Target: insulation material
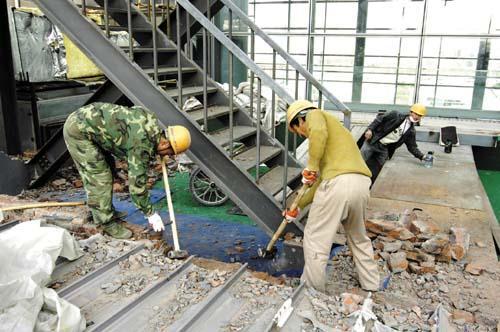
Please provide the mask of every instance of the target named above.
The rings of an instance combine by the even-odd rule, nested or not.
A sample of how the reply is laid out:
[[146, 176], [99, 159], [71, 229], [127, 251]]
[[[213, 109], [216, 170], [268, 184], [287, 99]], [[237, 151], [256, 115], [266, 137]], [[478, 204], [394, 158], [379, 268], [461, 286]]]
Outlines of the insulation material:
[[56, 259], [60, 256], [72, 260], [79, 258], [83, 254], [78, 244], [65, 229], [57, 227], [41, 227], [40, 219], [24, 222], [10, 229], [0, 233], [0, 299], [0, 330], [5, 331], [27, 332], [32, 331], [60, 331], [75, 332], [84, 331], [86, 324], [85, 318], [81, 314], [79, 308], [60, 298], [54, 290], [46, 287], [54, 270]]
[[67, 78], [72, 79], [86, 77], [99, 76], [103, 74], [98, 67], [84, 54], [80, 50], [65, 34], [64, 36], [64, 44], [66, 51], [66, 59], [68, 68], [67, 71]]
[[49, 81], [60, 78], [64, 78], [66, 73], [66, 67], [64, 49], [62, 46], [62, 35], [52, 23], [36, 9], [24, 8], [13, 11], [15, 29], [17, 37], [17, 45], [11, 45], [19, 50], [21, 68], [17, 68], [17, 71], [28, 72], [30, 77], [30, 81], [35, 82]]

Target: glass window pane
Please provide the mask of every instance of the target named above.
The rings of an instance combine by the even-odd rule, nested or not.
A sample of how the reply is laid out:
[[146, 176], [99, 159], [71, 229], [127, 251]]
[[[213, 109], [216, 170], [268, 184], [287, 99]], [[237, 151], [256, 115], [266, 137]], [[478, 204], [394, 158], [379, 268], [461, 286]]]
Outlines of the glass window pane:
[[374, 37], [370, 38], [366, 38], [365, 47], [365, 55], [397, 55], [399, 48], [399, 38], [391, 38]]
[[288, 25], [288, 20], [287, 15], [276, 15], [276, 13], [288, 13], [288, 4], [258, 4], [256, 8], [255, 19], [255, 24], [263, 29], [270, 28], [286, 28]]
[[395, 92], [395, 86], [388, 84], [382, 84], [362, 83], [362, 95], [361, 102], [370, 103], [385, 103], [383, 104], [393, 103]]
[[426, 29], [426, 33], [458, 34], [473, 33], [488, 33], [490, 17], [494, 9], [494, 0], [455, 0], [453, 1], [428, 1], [428, 11]]
[[395, 103], [397, 104], [404, 105], [408, 105], [412, 104], [414, 92], [414, 86], [412, 85], [398, 85], [397, 89], [397, 93]]
[[354, 37], [326, 37], [325, 54], [335, 54], [350, 55], [354, 55], [355, 45], [356, 41]]
[[499, 111], [500, 109], [500, 83], [498, 83], [496, 89], [485, 89], [485, 91], [482, 109], [485, 110], [492, 110]]
[[464, 88], [438, 87], [436, 94], [435, 107], [444, 107], [457, 108], [470, 109], [471, 105], [473, 90], [472, 88]]
[[[298, 28], [307, 29], [309, 20], [309, 7], [307, 3], [292, 3], [291, 8], [291, 17], [290, 26], [295, 29]], [[283, 16], [287, 20], [288, 10], [287, 8], [285, 11], [278, 11], [273, 8], [271, 15], [275, 16]]]
[[418, 56], [419, 52], [420, 43], [420, 39], [418, 38], [412, 37], [408, 37], [406, 38], [402, 38], [401, 43], [401, 51], [400, 55], [403, 56]]
[[327, 4], [328, 8], [328, 15], [326, 25], [329, 28], [356, 29], [357, 13], [357, 3], [342, 3], [330, 2]]
[[350, 102], [352, 99], [352, 83], [336, 82], [325, 82], [325, 87], [331, 91], [340, 101], [345, 102]]

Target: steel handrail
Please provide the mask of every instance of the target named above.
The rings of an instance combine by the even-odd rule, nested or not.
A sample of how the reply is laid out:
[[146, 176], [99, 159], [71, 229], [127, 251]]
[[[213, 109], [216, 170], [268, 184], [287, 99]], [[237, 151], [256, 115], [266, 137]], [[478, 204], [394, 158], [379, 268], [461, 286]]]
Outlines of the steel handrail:
[[313, 75], [302, 66], [289, 54], [284, 50], [261, 29], [238, 7], [230, 0], [219, 0], [227, 7], [245, 24], [259, 36], [281, 56], [289, 64], [322, 93], [322, 95], [328, 99], [338, 110], [343, 112], [344, 116], [344, 123], [345, 127], [350, 128], [351, 112], [349, 108], [339, 100], [318, 81], [315, 79]]

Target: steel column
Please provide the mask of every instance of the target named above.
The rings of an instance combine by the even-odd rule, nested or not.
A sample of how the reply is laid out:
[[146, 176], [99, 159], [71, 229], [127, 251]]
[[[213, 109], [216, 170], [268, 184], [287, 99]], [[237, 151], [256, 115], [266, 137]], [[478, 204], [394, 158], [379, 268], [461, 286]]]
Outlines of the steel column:
[[[365, 45], [366, 39], [363, 37], [357, 37], [356, 41], [353, 74], [352, 97], [352, 101], [357, 102], [361, 101], [364, 65], [365, 49]], [[367, 20], [368, 8], [368, 0], [358, 0], [358, 7], [357, 24], [356, 33], [366, 33]]]
[[427, 0], [424, 0], [423, 8], [422, 23], [420, 35], [420, 39], [419, 52], [417, 68], [415, 80], [415, 88], [413, 102], [417, 103], [419, 99], [419, 92], [421, 77], [422, 68], [422, 64], [424, 48], [424, 43], [425, 39], [424, 37], [426, 28], [427, 10]]
[[17, 103], [16, 88], [11, 43], [8, 14], [8, 9], [6, 1], [0, 1], [0, 62], [3, 68], [0, 78], [0, 149], [10, 154], [16, 154], [21, 152], [20, 141], [17, 123]]
[[477, 59], [476, 71], [474, 83], [473, 95], [471, 109], [481, 110], [483, 105], [486, 81], [488, 76], [488, 70], [490, 55], [490, 39], [483, 39], [480, 43]]

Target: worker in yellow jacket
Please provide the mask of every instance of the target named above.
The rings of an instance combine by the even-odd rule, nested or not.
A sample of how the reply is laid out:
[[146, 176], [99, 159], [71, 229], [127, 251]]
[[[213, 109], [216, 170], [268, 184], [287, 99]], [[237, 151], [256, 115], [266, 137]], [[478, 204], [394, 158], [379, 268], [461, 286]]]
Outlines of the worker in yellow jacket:
[[[326, 267], [330, 254], [334, 238], [341, 222], [346, 232], [347, 243], [352, 253], [362, 290], [378, 291], [379, 283], [379, 276], [371, 242], [367, 235], [364, 222], [366, 207], [368, 202], [371, 175], [351, 134], [333, 115], [317, 108], [308, 100], [299, 100], [291, 104], [287, 111], [287, 123], [290, 131], [309, 139], [308, 162], [302, 173], [302, 183], [312, 186], [299, 203], [299, 208], [303, 208], [312, 203], [307, 223], [305, 227], [303, 244], [305, 263], [302, 279], [307, 285], [325, 293], [326, 287]], [[292, 222], [299, 213], [299, 209], [284, 211], [286, 219]]]

